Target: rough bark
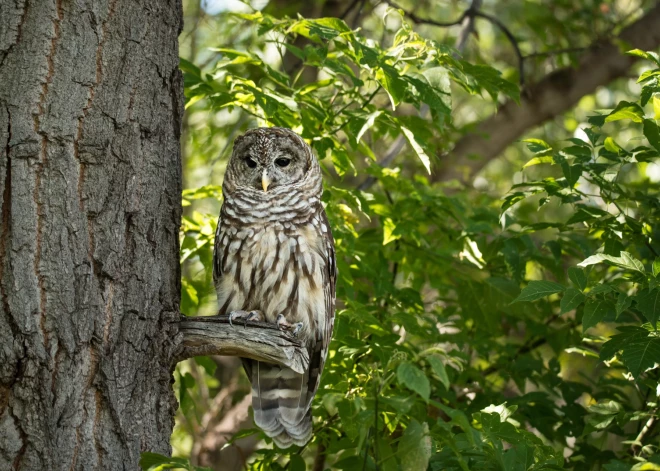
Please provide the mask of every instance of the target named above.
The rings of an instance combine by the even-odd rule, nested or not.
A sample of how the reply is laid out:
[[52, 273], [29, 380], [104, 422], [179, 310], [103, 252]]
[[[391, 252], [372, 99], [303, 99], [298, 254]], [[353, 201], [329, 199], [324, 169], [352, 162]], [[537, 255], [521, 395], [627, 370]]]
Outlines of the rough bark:
[[136, 470], [141, 450], [167, 453], [176, 405], [171, 386], [170, 367], [177, 331], [180, 282], [178, 269], [181, 177], [179, 139], [183, 100], [177, 40], [182, 18], [180, 0], [0, 0], [0, 470]]
[[501, 106], [495, 114], [475, 126], [474, 130], [460, 139], [450, 153], [442, 159], [441, 166], [433, 175], [433, 181], [447, 180], [457, 178], [465, 180], [481, 169], [528, 130], [570, 109], [584, 96], [595, 92], [597, 88], [626, 75], [637, 58], [623, 54], [620, 44], [624, 43], [628, 49], [637, 48], [644, 50], [655, 50], [660, 44], [660, 3], [656, 5], [637, 21], [622, 30], [616, 41], [595, 43], [580, 59], [578, 66], [560, 69], [550, 74], [524, 91], [520, 105], [510, 100]]

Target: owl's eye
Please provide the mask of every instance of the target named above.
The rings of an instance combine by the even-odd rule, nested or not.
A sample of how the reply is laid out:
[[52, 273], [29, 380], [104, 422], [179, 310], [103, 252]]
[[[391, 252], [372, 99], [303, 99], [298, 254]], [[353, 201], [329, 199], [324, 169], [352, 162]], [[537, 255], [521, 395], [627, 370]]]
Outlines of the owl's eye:
[[257, 167], [257, 163], [252, 159], [250, 157], [246, 157], [245, 162], [250, 168], [255, 168]]
[[276, 164], [281, 167], [285, 167], [288, 166], [291, 160], [287, 158], [279, 158], [275, 160], [275, 162]]

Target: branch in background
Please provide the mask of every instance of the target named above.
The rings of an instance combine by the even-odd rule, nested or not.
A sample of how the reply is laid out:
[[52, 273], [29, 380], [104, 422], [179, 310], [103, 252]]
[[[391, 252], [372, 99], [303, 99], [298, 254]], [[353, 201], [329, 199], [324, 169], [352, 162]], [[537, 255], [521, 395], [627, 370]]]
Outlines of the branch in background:
[[589, 48], [585, 47], [573, 47], [569, 48], [564, 48], [552, 50], [533, 53], [528, 54], [522, 57], [524, 60], [537, 57], [548, 57], [562, 54], [573, 53], [580, 53], [584, 52]]
[[253, 434], [235, 441], [231, 446], [226, 446], [228, 442], [237, 432], [254, 427], [253, 422], [249, 414], [249, 408], [252, 403], [252, 397], [250, 393], [220, 417], [215, 417], [220, 420], [204, 432], [203, 436], [195, 443], [192, 454], [196, 459], [198, 465], [210, 467], [215, 470], [229, 471], [246, 469], [246, 461], [256, 448], [261, 439], [259, 434]]
[[[466, 45], [468, 36], [474, 31], [474, 16], [469, 17], [464, 14], [460, 19], [463, 25], [459, 33], [455, 47], [458, 52], [462, 52]], [[386, 152], [385, 156], [377, 164], [382, 167], [389, 167], [393, 161], [401, 151], [405, 143], [405, 136], [399, 135], [392, 143]], [[357, 188], [361, 191], [365, 191], [371, 187], [377, 180], [374, 176], [368, 176]], [[428, 105], [423, 104], [419, 113], [420, 117], [424, 118], [429, 111]], [[470, 9], [477, 9], [481, 6], [482, 0], [473, 0]], [[399, 8], [395, 3], [391, 2], [386, 2], [395, 8]]]
[[235, 323], [230, 327], [227, 316], [193, 317], [182, 316], [179, 325], [179, 332], [182, 337], [180, 351], [174, 360], [178, 362], [191, 357], [205, 355], [217, 355], [234, 356], [283, 365], [301, 374], [307, 367], [309, 362], [308, 351], [289, 333], [278, 330], [276, 326], [272, 324], [257, 322], [248, 322], [245, 326], [241, 323]]
[[[463, 51], [466, 47], [469, 36], [475, 32], [475, 16], [468, 16], [464, 18], [462, 27], [456, 40], [455, 47], [459, 51]], [[473, 0], [470, 9], [475, 10], [475, 11], [480, 9], [482, 4], [482, 0]]]
[[524, 84], [524, 60], [517, 41], [512, 32], [498, 19], [494, 16], [480, 11], [482, 0], [473, 0], [469, 8], [462, 13], [458, 20], [446, 23], [419, 17], [412, 12], [409, 12], [403, 9], [394, 2], [389, 0], [385, 0], [386, 3], [393, 7], [403, 11], [405, 15], [418, 24], [427, 24], [440, 27], [449, 27], [461, 24], [465, 25], [458, 37], [457, 45], [457, 49], [462, 50], [466, 42], [469, 35], [474, 32], [474, 18], [480, 18], [489, 21], [503, 32], [511, 44], [518, 59], [519, 80], [522, 87]]
[[500, 20], [493, 16], [479, 11], [474, 11], [471, 15], [487, 20], [499, 28], [509, 41], [512, 46], [517, 57], [519, 77], [519, 83], [522, 88], [525, 84], [524, 65], [524, 60], [517, 41], [513, 34]]
[[383, 2], [388, 4], [392, 7], [399, 10], [403, 11], [406, 16], [412, 21], [417, 24], [427, 24], [440, 27], [448, 27], [455, 26], [461, 24], [471, 10], [471, 8], [463, 12], [457, 20], [449, 22], [441, 22], [426, 18], [422, 18], [416, 15], [415, 13], [407, 11], [393, 1], [386, 0]]
[[584, 96], [595, 92], [597, 88], [626, 75], [637, 58], [623, 54], [616, 45], [622, 41], [628, 44], [630, 49], [654, 50], [660, 45], [660, 5], [656, 5], [640, 19], [623, 30], [615, 40], [593, 44], [580, 59], [577, 68], [564, 68], [553, 72], [535, 84], [528, 87], [519, 105], [512, 101], [506, 102], [495, 114], [477, 125], [474, 130], [461, 138], [443, 162], [443, 167], [434, 173], [431, 181], [444, 181], [457, 178], [466, 182], [468, 175], [476, 173], [528, 130], [570, 109]]

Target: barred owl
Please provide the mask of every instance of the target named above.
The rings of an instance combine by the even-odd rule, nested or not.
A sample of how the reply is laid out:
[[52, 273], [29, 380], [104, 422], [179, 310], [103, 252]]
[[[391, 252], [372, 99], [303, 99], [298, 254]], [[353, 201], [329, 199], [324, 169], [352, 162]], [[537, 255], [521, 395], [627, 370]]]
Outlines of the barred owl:
[[293, 444], [302, 446], [308, 442], [312, 434], [311, 403], [319, 384], [334, 324], [336, 270], [334, 244], [327, 218], [321, 203], [322, 181], [319, 163], [303, 139], [290, 130], [281, 128], [258, 128], [250, 130], [236, 140], [223, 183], [224, 200], [219, 218], [214, 250], [214, 281], [218, 295], [219, 314], [229, 314], [231, 320], [260, 320], [277, 324], [280, 329], [292, 331], [309, 351], [310, 364], [306, 372], [299, 374], [288, 368], [244, 358], [244, 368], [252, 384], [252, 399], [255, 423], [283, 449]]

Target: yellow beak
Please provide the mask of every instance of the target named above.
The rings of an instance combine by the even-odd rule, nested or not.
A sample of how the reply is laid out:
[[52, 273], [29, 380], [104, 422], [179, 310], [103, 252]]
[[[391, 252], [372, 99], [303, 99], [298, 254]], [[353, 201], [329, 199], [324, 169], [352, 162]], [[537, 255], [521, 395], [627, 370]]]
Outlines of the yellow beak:
[[267, 192], [268, 187], [272, 181], [272, 180], [268, 175], [266, 170], [265, 169], [262, 175], [262, 185], [264, 192]]

